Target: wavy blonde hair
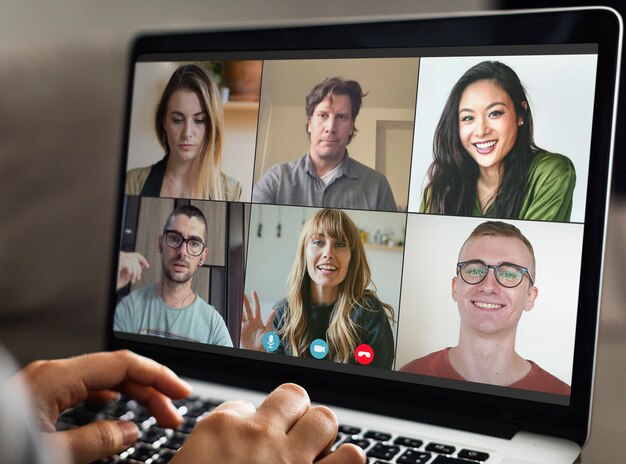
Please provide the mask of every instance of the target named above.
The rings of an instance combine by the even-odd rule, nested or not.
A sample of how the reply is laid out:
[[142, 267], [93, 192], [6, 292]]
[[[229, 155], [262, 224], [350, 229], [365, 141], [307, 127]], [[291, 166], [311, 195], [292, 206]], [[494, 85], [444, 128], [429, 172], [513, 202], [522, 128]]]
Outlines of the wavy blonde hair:
[[[346, 363], [357, 346], [359, 326], [350, 317], [357, 306], [366, 310], [373, 311], [365, 302], [366, 297], [377, 299], [375, 290], [367, 287], [373, 287], [370, 270], [360, 236], [355, 225], [347, 214], [337, 209], [321, 209], [305, 224], [300, 235], [298, 250], [287, 283], [287, 307], [284, 326], [280, 330], [283, 340], [287, 341], [293, 356], [302, 356], [309, 348], [309, 327], [306, 313], [311, 306], [311, 279], [307, 272], [306, 247], [312, 236], [320, 234], [346, 243], [352, 253], [346, 277], [340, 285], [338, 298], [334, 304], [327, 333], [327, 342], [329, 346], [329, 359], [336, 362]], [[393, 310], [391, 306], [381, 302], [388, 318], [393, 322]]]
[[166, 154], [169, 155], [170, 149], [164, 124], [170, 98], [176, 91], [183, 90], [192, 91], [198, 98], [203, 110], [207, 116], [205, 135], [200, 148], [200, 154], [193, 189], [193, 197], [202, 199], [225, 200], [225, 190], [222, 179], [221, 161], [224, 131], [224, 122], [223, 109], [219, 90], [208, 70], [201, 65], [193, 64], [188, 64], [179, 67], [172, 75], [165, 88], [158, 106], [155, 117], [155, 128], [158, 139]]

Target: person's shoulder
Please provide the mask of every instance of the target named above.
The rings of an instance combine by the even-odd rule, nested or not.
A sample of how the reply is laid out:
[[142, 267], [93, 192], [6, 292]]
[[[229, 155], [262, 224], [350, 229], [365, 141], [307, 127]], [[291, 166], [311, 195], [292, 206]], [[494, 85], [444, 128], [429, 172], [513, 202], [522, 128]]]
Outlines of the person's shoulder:
[[447, 364], [447, 355], [449, 348], [446, 348], [441, 350], [433, 352], [425, 356], [413, 360], [401, 367], [399, 371], [403, 372], [419, 374], [432, 375], [433, 372], [439, 370], [441, 366]]
[[294, 160], [273, 164], [266, 172], [281, 173], [289, 173], [299, 169], [306, 169], [307, 164], [307, 160], [308, 154], [304, 154], [304, 155]]
[[272, 306], [272, 310], [276, 310], [278, 315], [279, 311], [281, 313], [285, 311], [288, 307], [288, 301], [286, 297], [283, 297], [283, 298], [279, 300]]
[[378, 177], [385, 178], [384, 175], [378, 172], [374, 169], [355, 159], [348, 155], [347, 160], [346, 158], [347, 168], [351, 171], [363, 175], [368, 175], [374, 177]]
[[209, 313], [217, 312], [216, 308], [210, 304], [205, 300], [196, 292], [194, 292], [196, 296], [195, 300], [192, 302], [190, 306], [195, 306]]
[[528, 360], [531, 364], [531, 369], [527, 376], [522, 379], [523, 385], [519, 388], [523, 388], [564, 395], [570, 395], [571, 389], [569, 385], [557, 377], [542, 368], [536, 363], [530, 360]]
[[371, 189], [376, 185], [386, 188], [390, 185], [387, 179], [383, 174], [353, 158], [348, 156], [346, 160], [346, 165], [343, 171], [349, 177], [356, 177], [367, 181]]
[[151, 284], [138, 288], [132, 290], [125, 298], [132, 302], [139, 301], [145, 301], [153, 297], [156, 297], [156, 293], [154, 291], [154, 284]]
[[383, 304], [376, 294], [371, 291], [366, 290], [362, 297], [358, 303], [358, 307], [370, 312], [384, 313], [384, 309]]
[[383, 320], [388, 317], [382, 302], [379, 299], [376, 294], [366, 291], [366, 292], [353, 309], [351, 315], [351, 319], [358, 325], [368, 330], [379, 325]]
[[240, 182], [234, 178], [227, 175], [222, 172], [221, 175], [223, 186], [224, 186], [225, 198], [226, 201], [237, 201], [241, 200], [242, 190], [242, 186]]
[[531, 165], [531, 169], [546, 171], [557, 171], [561, 172], [570, 170], [574, 171], [574, 165], [570, 158], [562, 154], [549, 152], [539, 152], [534, 158]]
[[152, 168], [152, 166], [146, 166], [144, 167], [134, 168], [128, 171], [126, 175], [125, 194], [128, 195], [139, 195]]

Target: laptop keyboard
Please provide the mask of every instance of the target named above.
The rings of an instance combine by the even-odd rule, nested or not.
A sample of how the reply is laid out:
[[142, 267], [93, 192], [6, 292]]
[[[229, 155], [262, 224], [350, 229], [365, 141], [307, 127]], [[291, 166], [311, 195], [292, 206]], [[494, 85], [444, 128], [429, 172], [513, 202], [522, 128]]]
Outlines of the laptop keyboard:
[[[87, 403], [66, 411], [57, 420], [57, 430], [65, 430], [80, 426], [101, 419], [114, 419], [131, 420], [139, 426], [141, 432], [138, 440], [134, 445], [118, 455], [98, 462], [102, 464], [124, 463], [133, 464], [164, 464], [169, 462], [191, 432], [197, 421], [222, 402], [193, 396], [186, 399], [173, 402], [184, 419], [183, 424], [176, 429], [167, 429], [159, 427], [146, 409], [133, 400], [122, 398], [116, 402], [105, 404]], [[340, 425], [334, 446], [336, 447], [344, 443], [353, 443], [365, 450], [368, 464], [474, 464], [487, 461], [489, 454], [483, 451], [454, 446], [450, 444], [433, 442], [417, 437], [400, 436], [385, 432], [345, 425]]]

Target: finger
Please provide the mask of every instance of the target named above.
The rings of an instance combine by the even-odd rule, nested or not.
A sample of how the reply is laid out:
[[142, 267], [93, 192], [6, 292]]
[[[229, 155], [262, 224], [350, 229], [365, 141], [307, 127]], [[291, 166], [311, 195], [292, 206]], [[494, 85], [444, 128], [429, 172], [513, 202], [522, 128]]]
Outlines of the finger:
[[91, 462], [108, 457], [114, 454], [119, 453], [131, 446], [137, 439], [139, 435], [139, 429], [134, 423], [126, 421], [97, 421], [87, 425], [70, 430], [47, 435], [52, 442], [65, 443], [67, 449], [71, 450], [75, 462]]
[[319, 464], [365, 464], [366, 460], [365, 452], [359, 446], [352, 444], [344, 444], [339, 447], [333, 452], [316, 462]]
[[270, 393], [259, 407], [257, 411], [257, 415], [268, 420], [285, 432], [289, 432], [293, 426], [306, 412], [310, 406], [310, 400], [306, 391], [298, 385], [289, 383], [280, 386]]
[[[151, 387], [146, 390], [155, 394], [157, 398], [163, 398], [163, 395], [175, 399], [187, 397], [191, 391], [190, 385], [180, 379], [168, 368], [151, 360], [125, 350], [116, 352], [89, 354], [54, 363], [56, 370], [54, 380], [54, 390], [65, 393], [57, 398], [60, 410], [73, 406], [85, 400], [90, 392], [96, 390], [110, 390], [127, 391], [132, 395], [141, 393], [137, 386]], [[148, 397], [144, 392], [141, 401], [147, 403]], [[162, 400], [157, 399], [155, 404], [159, 404]], [[50, 380], [47, 387], [50, 388]]]
[[155, 418], [161, 427], [170, 428], [176, 428], [184, 421], [177, 409], [172, 403], [169, 397], [157, 391], [152, 387], [134, 382], [127, 382], [121, 389], [124, 394], [135, 399], [141, 404], [148, 409]]
[[250, 303], [246, 295], [244, 293], [244, 299], [243, 301], [244, 305], [243, 320], [245, 321], [249, 321], [253, 319], [253, 315], [252, 310], [250, 306]]
[[225, 411], [241, 416], [250, 416], [256, 412], [256, 408], [251, 402], [243, 400], [236, 400], [223, 403], [216, 407], [213, 411]]
[[115, 401], [120, 398], [120, 393], [115, 391], [109, 390], [99, 390], [97, 391], [92, 391], [88, 393], [87, 401], [98, 403], [107, 403]]
[[268, 319], [264, 329], [266, 333], [267, 332], [272, 331], [273, 327], [273, 322], [275, 317], [276, 311], [277, 310], [271, 310], [268, 316]]
[[261, 316], [261, 307], [259, 301], [258, 295], [256, 291], [252, 291], [253, 302], [254, 314], [255, 319], [262, 321]]
[[333, 411], [324, 406], [317, 406], [309, 409], [295, 424], [288, 433], [289, 442], [300, 447], [300, 452], [306, 461], [310, 461], [319, 456], [324, 456], [328, 454], [332, 446], [337, 435], [338, 423], [337, 419]]
[[191, 386], [181, 379], [170, 369], [150, 359], [135, 354], [129, 351], [121, 350], [121, 351], [101, 353], [81, 356], [68, 360], [75, 363], [76, 373], [83, 382], [88, 391], [108, 389], [118, 386], [124, 382], [133, 382], [152, 387], [156, 390], [174, 399], [187, 397], [191, 391]]
[[132, 284], [136, 283], [139, 280], [140, 276], [140, 270], [137, 263], [131, 263], [128, 267], [126, 272], [127, 274], [127, 280]]
[[139, 263], [141, 267], [141, 268], [146, 269], [150, 267], [149, 263], [145, 257], [138, 253], [137, 252], [138, 258]]

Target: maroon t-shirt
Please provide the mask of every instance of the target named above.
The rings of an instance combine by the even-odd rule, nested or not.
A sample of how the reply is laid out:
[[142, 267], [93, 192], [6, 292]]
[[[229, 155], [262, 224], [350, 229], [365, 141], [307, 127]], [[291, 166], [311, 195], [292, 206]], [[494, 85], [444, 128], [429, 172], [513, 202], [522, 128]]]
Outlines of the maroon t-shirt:
[[[434, 352], [424, 357], [416, 359], [403, 366], [399, 371], [459, 380], [465, 380], [453, 367], [450, 362], [448, 353], [450, 349], [449, 347], [440, 351]], [[528, 361], [531, 363], [531, 370], [527, 375], [515, 383], [509, 385], [507, 387], [531, 390], [570, 396], [570, 386], [556, 377], [544, 370], [532, 361]]]

